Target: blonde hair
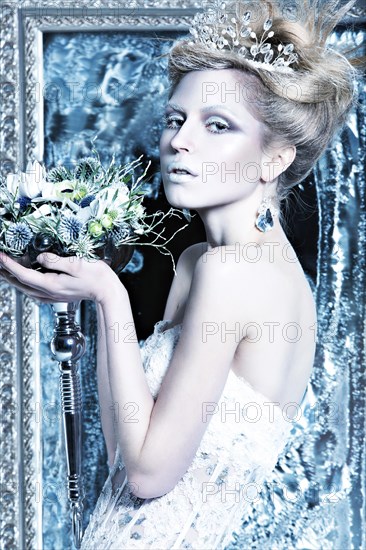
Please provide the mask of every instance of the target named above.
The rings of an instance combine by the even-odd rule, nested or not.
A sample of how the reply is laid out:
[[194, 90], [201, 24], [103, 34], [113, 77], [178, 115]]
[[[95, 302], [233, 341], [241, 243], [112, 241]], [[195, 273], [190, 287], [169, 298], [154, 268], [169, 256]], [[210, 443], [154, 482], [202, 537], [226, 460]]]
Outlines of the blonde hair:
[[[336, 24], [354, 4], [353, 0], [340, 9], [338, 0], [319, 5], [318, 0], [304, 0], [298, 13], [300, 19], [296, 22], [285, 19], [278, 4], [270, 1], [252, 3], [246, 1], [226, 2], [226, 10], [240, 17], [254, 5], [257, 10], [255, 20], [251, 22], [251, 28], [258, 36], [262, 35], [264, 22], [270, 17], [273, 21], [271, 29], [275, 32], [271, 42], [274, 47], [280, 44], [292, 43], [298, 56], [298, 63], [292, 66], [296, 70], [289, 72], [271, 71], [253, 65], [244, 58], [229, 50], [214, 50], [201, 43], [191, 43], [187, 39], [176, 41], [169, 54], [168, 70], [171, 83], [171, 95], [183, 76], [192, 71], [216, 69], [235, 69], [240, 72], [244, 86], [255, 86], [255, 93], [250, 102], [258, 118], [264, 125], [263, 142], [264, 149], [273, 142], [296, 146], [296, 157], [292, 164], [279, 176], [277, 189], [279, 198], [284, 198], [289, 190], [308, 175], [336, 132], [345, 122], [350, 109], [355, 101], [355, 70], [345, 56], [326, 46], [326, 41]], [[240, 46], [251, 46], [250, 38], [243, 38]], [[223, 22], [222, 29], [228, 25]], [[258, 5], [262, 8], [258, 14]]]

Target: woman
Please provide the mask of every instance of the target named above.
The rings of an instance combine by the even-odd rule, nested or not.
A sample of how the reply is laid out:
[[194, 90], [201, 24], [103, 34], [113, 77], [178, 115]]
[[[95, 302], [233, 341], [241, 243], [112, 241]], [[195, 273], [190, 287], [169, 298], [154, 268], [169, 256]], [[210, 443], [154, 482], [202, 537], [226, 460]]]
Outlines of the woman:
[[352, 70], [345, 58], [324, 47], [325, 39], [346, 8], [336, 13], [324, 8], [324, 21], [309, 5], [300, 22], [287, 21], [276, 4], [266, 3], [229, 2], [224, 8], [216, 6], [208, 17], [196, 17], [192, 30], [193, 42], [183, 40], [173, 45], [168, 62], [172, 85], [160, 146], [162, 175], [166, 196], [173, 206], [197, 210], [205, 226], [207, 242], [189, 247], [180, 257], [163, 318], [140, 350], [137, 342], [128, 295], [122, 283], [105, 263], [41, 255], [38, 262], [58, 273], [40, 273], [26, 269], [1, 254], [1, 262], [9, 277], [19, 288], [44, 301], [95, 300], [99, 316], [98, 381], [102, 420], [111, 471], [84, 538], [82, 548], [225, 548], [242, 524], [248, 503], [256, 499], [266, 475], [270, 473], [289, 438], [292, 417], [298, 414], [312, 369], [315, 345], [316, 311], [309, 284], [279, 221], [279, 204], [290, 188], [307, 175], [348, 112], [353, 100]]

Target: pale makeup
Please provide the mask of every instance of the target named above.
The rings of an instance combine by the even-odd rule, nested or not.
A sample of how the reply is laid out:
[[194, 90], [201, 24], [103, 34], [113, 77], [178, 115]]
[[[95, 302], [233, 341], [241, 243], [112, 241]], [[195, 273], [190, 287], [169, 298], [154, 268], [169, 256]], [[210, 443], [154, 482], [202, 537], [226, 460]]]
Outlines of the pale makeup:
[[[177, 86], [166, 107], [165, 116], [165, 125], [160, 142], [161, 172], [167, 199], [174, 207], [198, 209], [228, 204], [246, 199], [258, 194], [262, 173], [269, 158], [264, 152], [261, 145], [262, 125], [251, 113], [245, 99], [232, 92], [238, 85], [238, 77], [233, 69], [221, 70], [193, 71], [184, 76]], [[168, 173], [171, 163], [185, 166], [193, 175], [182, 173]]]

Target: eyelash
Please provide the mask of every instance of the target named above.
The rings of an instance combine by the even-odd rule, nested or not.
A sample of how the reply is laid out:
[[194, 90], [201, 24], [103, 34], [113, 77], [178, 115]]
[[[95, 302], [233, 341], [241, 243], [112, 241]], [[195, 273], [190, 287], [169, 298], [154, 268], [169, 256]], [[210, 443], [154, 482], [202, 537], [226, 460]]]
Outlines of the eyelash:
[[[215, 120], [214, 120], [210, 122], [209, 121], [205, 124], [208, 126], [212, 126], [210, 125], [215, 124], [218, 126], [220, 126], [224, 127], [218, 130], [210, 130], [211, 133], [216, 134], [221, 134], [231, 129], [231, 126], [227, 123], [221, 121]], [[172, 123], [177, 122], [184, 122], [183, 120], [175, 115], [165, 115], [163, 118], [165, 124], [168, 129], [176, 129], [177, 127], [178, 126], [173, 126]]]

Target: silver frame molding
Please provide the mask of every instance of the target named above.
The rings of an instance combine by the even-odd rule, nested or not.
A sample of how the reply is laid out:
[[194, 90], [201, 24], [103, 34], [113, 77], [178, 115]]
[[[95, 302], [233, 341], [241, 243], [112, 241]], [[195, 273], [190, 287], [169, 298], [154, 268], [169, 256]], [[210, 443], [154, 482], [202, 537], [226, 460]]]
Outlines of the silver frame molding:
[[[41, 94], [36, 92], [42, 89], [42, 34], [46, 32], [124, 30], [186, 30], [193, 14], [202, 8], [203, 3], [196, 0], [131, 0], [124, 2], [117, 0], [39, 0], [2, 0], [0, 7], [1, 30], [0, 71], [0, 170], [2, 175], [24, 168], [28, 160], [43, 159], [43, 107]], [[42, 454], [40, 360], [40, 335], [39, 308], [34, 302], [0, 281], [0, 454], [1, 458], [0, 477], [0, 549], [42, 549]], [[354, 11], [359, 25], [366, 20], [360, 1]]]
[[[2, 108], [0, 119], [0, 166], [2, 175], [24, 169], [29, 160], [43, 160], [42, 44], [42, 33], [49, 32], [112, 30], [175, 30], [186, 30], [193, 14], [201, 7], [199, 1], [155, 0], [121, 2], [113, 0], [100, 0], [91, 6], [87, 0], [76, 2], [62, 2], [61, 8], [54, 0], [41, 1], [10, 0], [1, 4], [0, 97]], [[31, 299], [15, 291], [8, 285], [0, 282], [0, 386], [1, 412], [0, 423], [1, 435], [0, 448], [2, 460], [1, 466], [0, 519], [0, 549], [12, 548], [21, 549], [42, 548], [42, 457], [40, 361], [40, 335], [39, 308]]]

